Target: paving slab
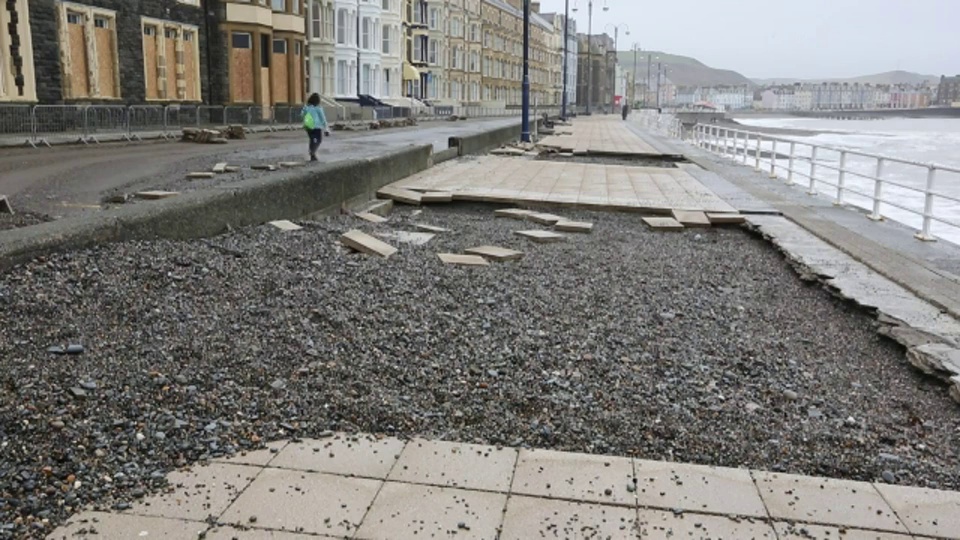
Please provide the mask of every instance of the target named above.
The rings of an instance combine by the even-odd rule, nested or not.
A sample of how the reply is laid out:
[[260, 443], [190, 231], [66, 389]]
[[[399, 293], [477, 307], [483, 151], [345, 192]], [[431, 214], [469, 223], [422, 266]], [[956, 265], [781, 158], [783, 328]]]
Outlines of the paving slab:
[[266, 444], [266, 448], [258, 450], [241, 452], [233, 456], [229, 457], [215, 458], [212, 462], [240, 465], [250, 465], [263, 467], [270, 463], [288, 443], [287, 441], [275, 441]]
[[515, 231], [515, 234], [529, 239], [537, 243], [550, 243], [561, 242], [566, 239], [565, 235], [554, 233], [554, 232], [538, 230], [528, 230], [524, 231]]
[[160, 538], [178, 540], [199, 538], [208, 528], [207, 523], [164, 518], [139, 516], [128, 514], [117, 514], [98, 512], [88, 512], [79, 517], [71, 518], [66, 525], [57, 529], [47, 537], [51, 539], [94, 538], [105, 539], [149, 539]]
[[476, 255], [466, 255], [456, 254], [442, 253], [438, 255], [439, 259], [446, 265], [477, 266], [488, 266], [489, 262], [483, 257]]
[[753, 472], [754, 477], [770, 516], [774, 519], [808, 523], [840, 526], [900, 533], [908, 532], [889, 505], [873, 485], [868, 483], [763, 472]]
[[210, 516], [216, 517], [223, 513], [237, 495], [247, 487], [257, 476], [262, 469], [258, 467], [217, 463], [206, 466], [198, 466], [188, 470], [176, 471], [168, 475], [169, 491], [146, 499], [136, 504], [128, 512], [140, 515], [199, 521], [205, 520]]
[[220, 519], [222, 523], [235, 524], [255, 528], [294, 530], [304, 533], [347, 536], [353, 534], [382, 486], [382, 481], [307, 472], [270, 468], [264, 470], [256, 479], [224, 513]]
[[212, 172], [218, 174], [222, 174], [226, 172], [227, 171], [228, 163], [226, 162], [220, 162], [216, 164], [215, 164], [213, 168], [212, 167]]
[[568, 232], [590, 234], [593, 229], [593, 223], [585, 222], [562, 221], [555, 223], [554, 230], [562, 232]]
[[844, 528], [796, 523], [776, 522], [773, 527], [777, 533], [779, 540], [913, 540], [912, 536], [890, 533], [864, 530], [844, 527]]
[[764, 521], [746, 518], [738, 518], [691, 513], [646, 509], [639, 509], [638, 514], [638, 524], [641, 539], [659, 540], [668, 539], [689, 539], [706, 540], [710, 539], [737, 540], [778, 540], [773, 527]]
[[380, 479], [385, 479], [397, 460], [405, 445], [403, 441], [393, 438], [378, 438], [368, 435], [352, 435], [340, 434], [330, 438], [292, 442], [283, 449], [270, 464], [271, 467]]
[[538, 224], [551, 226], [561, 221], [565, 221], [563, 217], [547, 213], [533, 213], [526, 216], [527, 220]]
[[419, 540], [431, 538], [446, 538], [487, 540], [496, 538], [507, 496], [500, 493], [469, 491], [431, 486], [397, 483], [388, 483], [381, 490], [354, 538], [368, 540]]
[[379, 215], [367, 212], [355, 213], [355, 217], [371, 223], [378, 224], [384, 223], [388, 221], [388, 219]]
[[444, 228], [430, 225], [426, 224], [414, 223], [413, 226], [419, 231], [437, 234], [442, 233], [449, 232], [449, 229]]
[[738, 225], [746, 222], [746, 216], [739, 214], [708, 213], [707, 217], [712, 225]]
[[389, 216], [393, 209], [394, 205], [394, 201], [391, 198], [386, 200], [381, 200], [375, 201], [367, 205], [363, 211], [363, 212], [377, 215], [385, 218]]
[[523, 252], [501, 247], [489, 245], [466, 249], [465, 253], [474, 255], [478, 255], [490, 260], [501, 262], [521, 259], [525, 256]]
[[512, 219], [525, 220], [527, 216], [528, 216], [537, 212], [525, 209], [513, 208], [508, 209], [500, 209], [495, 211], [494, 213], [496, 217], [510, 218]]
[[763, 518], [768, 515], [757, 488], [748, 470], [640, 460], [635, 460], [634, 464], [637, 481], [637, 497], [639, 505], [664, 509], [679, 509], [704, 513], [718, 513]]
[[421, 202], [426, 203], [441, 203], [452, 202], [453, 198], [453, 194], [450, 192], [428, 191], [421, 194]]
[[241, 171], [239, 166], [229, 166], [225, 167], [225, 172], [229, 173], [233, 173]]
[[518, 453], [516, 449], [470, 444], [416, 439], [409, 442], [404, 449], [396, 465], [387, 479], [394, 481], [489, 491], [505, 492], [509, 490]]
[[187, 174], [187, 179], [210, 179], [215, 177], [217, 175], [213, 172], [192, 172]]
[[517, 494], [582, 502], [594, 502], [611, 505], [636, 506], [636, 496], [631, 490], [634, 479], [633, 461], [625, 458], [568, 453], [554, 451], [521, 449], [514, 477], [512, 492]]
[[280, 168], [294, 168], [303, 167], [306, 163], [299, 161], [284, 161], [279, 163]]
[[656, 230], [663, 231], [682, 231], [685, 227], [678, 221], [673, 218], [663, 217], [644, 217], [643, 220], [647, 225]]
[[276, 221], [272, 221], [267, 223], [274, 227], [283, 231], [292, 231], [301, 230], [302, 227], [290, 221], [286, 220], [280, 220]]
[[340, 240], [345, 246], [365, 254], [377, 256], [387, 259], [391, 256], [395, 254], [398, 250], [392, 246], [358, 230], [351, 230], [341, 236]]
[[596, 539], [615, 539], [638, 538], [635, 510], [631, 508], [553, 500], [521, 496], [511, 496], [508, 502], [499, 540], [526, 540], [543, 538]]
[[686, 228], [710, 228], [712, 223], [706, 213], [698, 211], [674, 210], [672, 213], [674, 219]]
[[150, 190], [148, 191], [143, 191], [135, 193], [135, 197], [147, 200], [156, 200], [168, 198], [177, 196], [181, 193], [175, 192], [159, 190]]
[[279, 170], [277, 166], [273, 164], [255, 164], [251, 166], [251, 170], [262, 171], [274, 171]]
[[231, 526], [221, 526], [211, 530], [204, 536], [204, 540], [315, 540], [318, 538], [336, 538], [327, 536], [321, 537], [274, 530], [254, 529], [243, 529]]
[[388, 232], [379, 232], [374, 234], [382, 238], [400, 243], [415, 245], [420, 246], [425, 245], [435, 238], [436, 234], [432, 233], [399, 231], [392, 231]]
[[422, 194], [412, 190], [388, 186], [381, 189], [376, 193], [378, 197], [394, 200], [394, 201], [410, 205], [420, 205], [422, 201]]
[[14, 211], [11, 205], [7, 196], [5, 195], [0, 195], [0, 213], [14, 214]]
[[876, 484], [877, 489], [912, 534], [944, 538], [960, 538], [960, 492], [955, 492], [882, 484]]

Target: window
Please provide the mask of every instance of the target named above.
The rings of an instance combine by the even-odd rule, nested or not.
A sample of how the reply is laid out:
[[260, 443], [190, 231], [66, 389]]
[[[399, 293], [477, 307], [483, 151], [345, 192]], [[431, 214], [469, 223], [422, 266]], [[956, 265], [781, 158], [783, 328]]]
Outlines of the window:
[[173, 28], [166, 28], [164, 31], [164, 37], [167, 39], [176, 39], [178, 34], [177, 30]]
[[270, 68], [270, 60], [271, 56], [269, 52], [271, 48], [271, 36], [265, 34], [261, 34], [261, 42], [260, 46], [261, 60], [261, 68]]
[[323, 9], [319, 1], [315, 1], [310, 5], [312, 6], [311, 13], [311, 30], [312, 32], [310, 38], [315, 39], [320, 39], [325, 36], [322, 35], [323, 29], [323, 22], [322, 11]]
[[70, 12], [68, 12], [67, 17], [68, 24], [82, 25], [83, 23], [81, 14]]
[[334, 11], [332, 6], [327, 6], [324, 12], [325, 13], [324, 20], [324, 39], [333, 40], [334, 36], [334, 19], [333, 15]]
[[279, 12], [286, 12], [286, 0], [272, 0], [272, 10]]
[[385, 10], [390, 10], [390, 0], [382, 0], [382, 9]]
[[429, 28], [434, 30], [438, 29], [438, 9], [433, 7], [430, 11], [429, 24]]
[[347, 70], [347, 63], [344, 59], [337, 62], [337, 95], [345, 95], [347, 92], [347, 79], [348, 75]]
[[346, 44], [347, 42], [346, 33], [347, 35], [347, 10], [342, 8], [338, 10], [337, 17], [337, 44]]
[[144, 26], [143, 31], [143, 35], [146, 36], [155, 36], [156, 34], [156, 27], [152, 26]]
[[247, 33], [237, 33], [233, 33], [231, 38], [232, 48], [239, 49], [250, 49], [252, 46], [251, 41], [251, 34]]
[[371, 47], [371, 21], [369, 17], [364, 17], [362, 20], [362, 48], [368, 51]]
[[183, 38], [184, 42], [194, 42], [195, 40], [195, 33], [193, 32], [184, 32], [183, 34]]
[[98, 16], [94, 18], [94, 26], [97, 28], [110, 29], [110, 20], [104, 17]]
[[287, 54], [287, 44], [286, 40], [282, 39], [274, 39], [273, 42], [273, 54]]
[[390, 85], [390, 69], [384, 69], [383, 72], [383, 80], [382, 78], [383, 83], [382, 94], [381, 92], [382, 97], [390, 97], [391, 92]]
[[428, 63], [433, 64], [438, 64], [438, 41], [429, 41], [429, 52]]
[[388, 25], [384, 25], [382, 28], [382, 54], [391, 54], [391, 49], [390, 45], [391, 41], [391, 32], [390, 34], [391, 27]]

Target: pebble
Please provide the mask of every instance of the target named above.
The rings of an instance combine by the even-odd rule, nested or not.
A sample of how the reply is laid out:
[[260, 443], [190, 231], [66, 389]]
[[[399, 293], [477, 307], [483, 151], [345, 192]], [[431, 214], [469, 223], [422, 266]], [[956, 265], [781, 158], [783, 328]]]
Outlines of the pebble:
[[62, 346], [56, 345], [58, 346], [52, 346], [47, 349], [47, 352], [53, 354], [57, 355], [61, 355], [66, 354], [66, 350]]
[[794, 401], [798, 399], [799, 399], [799, 395], [796, 391], [787, 389], [789, 390], [784, 390], [784, 397], [789, 400]]
[[882, 480], [888, 484], [892, 484], [896, 483], [896, 477], [893, 472], [889, 471], [890, 470], [886, 470], [882, 472]]
[[71, 394], [72, 395], [77, 398], [87, 397], [87, 392], [83, 389], [79, 387], [71, 387], [69, 390]]
[[84, 353], [84, 347], [79, 344], [71, 344], [66, 348], [65, 353], [69, 355], [79, 355]]

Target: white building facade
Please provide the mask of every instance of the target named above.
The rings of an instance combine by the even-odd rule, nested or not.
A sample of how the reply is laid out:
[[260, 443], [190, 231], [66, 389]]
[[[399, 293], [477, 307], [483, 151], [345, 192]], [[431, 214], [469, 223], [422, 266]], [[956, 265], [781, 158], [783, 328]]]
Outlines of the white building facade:
[[375, 97], [379, 97], [382, 89], [381, 82], [383, 77], [382, 66], [382, 28], [381, 24], [382, 6], [382, 0], [358, 0], [359, 16], [357, 21], [359, 45], [359, 94]]
[[401, 97], [403, 45], [402, 11], [403, 3], [399, 0], [379, 0], [381, 4], [380, 27], [381, 69], [379, 95], [379, 99], [396, 99]]
[[334, 0], [311, 0], [308, 4], [307, 41], [308, 51], [308, 94], [317, 93], [323, 96], [331, 97], [335, 95], [335, 53], [336, 49], [334, 20], [335, 16]]

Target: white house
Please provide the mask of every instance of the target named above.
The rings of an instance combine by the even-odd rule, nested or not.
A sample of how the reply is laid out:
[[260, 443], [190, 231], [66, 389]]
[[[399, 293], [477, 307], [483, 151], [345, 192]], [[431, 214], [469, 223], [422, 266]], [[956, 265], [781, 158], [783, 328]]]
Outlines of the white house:
[[357, 28], [359, 28], [359, 56], [360, 76], [359, 94], [379, 97], [382, 90], [381, 81], [383, 76], [381, 60], [382, 54], [382, 28], [381, 24], [382, 6], [382, 0], [358, 0], [359, 16], [357, 22]]
[[402, 33], [402, 0], [379, 0], [381, 4], [381, 28], [380, 33], [381, 69], [379, 95], [380, 99], [396, 99], [401, 97], [403, 45], [404, 41]]
[[308, 4], [307, 39], [309, 57], [308, 62], [308, 87], [309, 93], [318, 93], [324, 96], [331, 97], [335, 96], [335, 42], [334, 21], [335, 15], [334, 0], [311, 0]]

